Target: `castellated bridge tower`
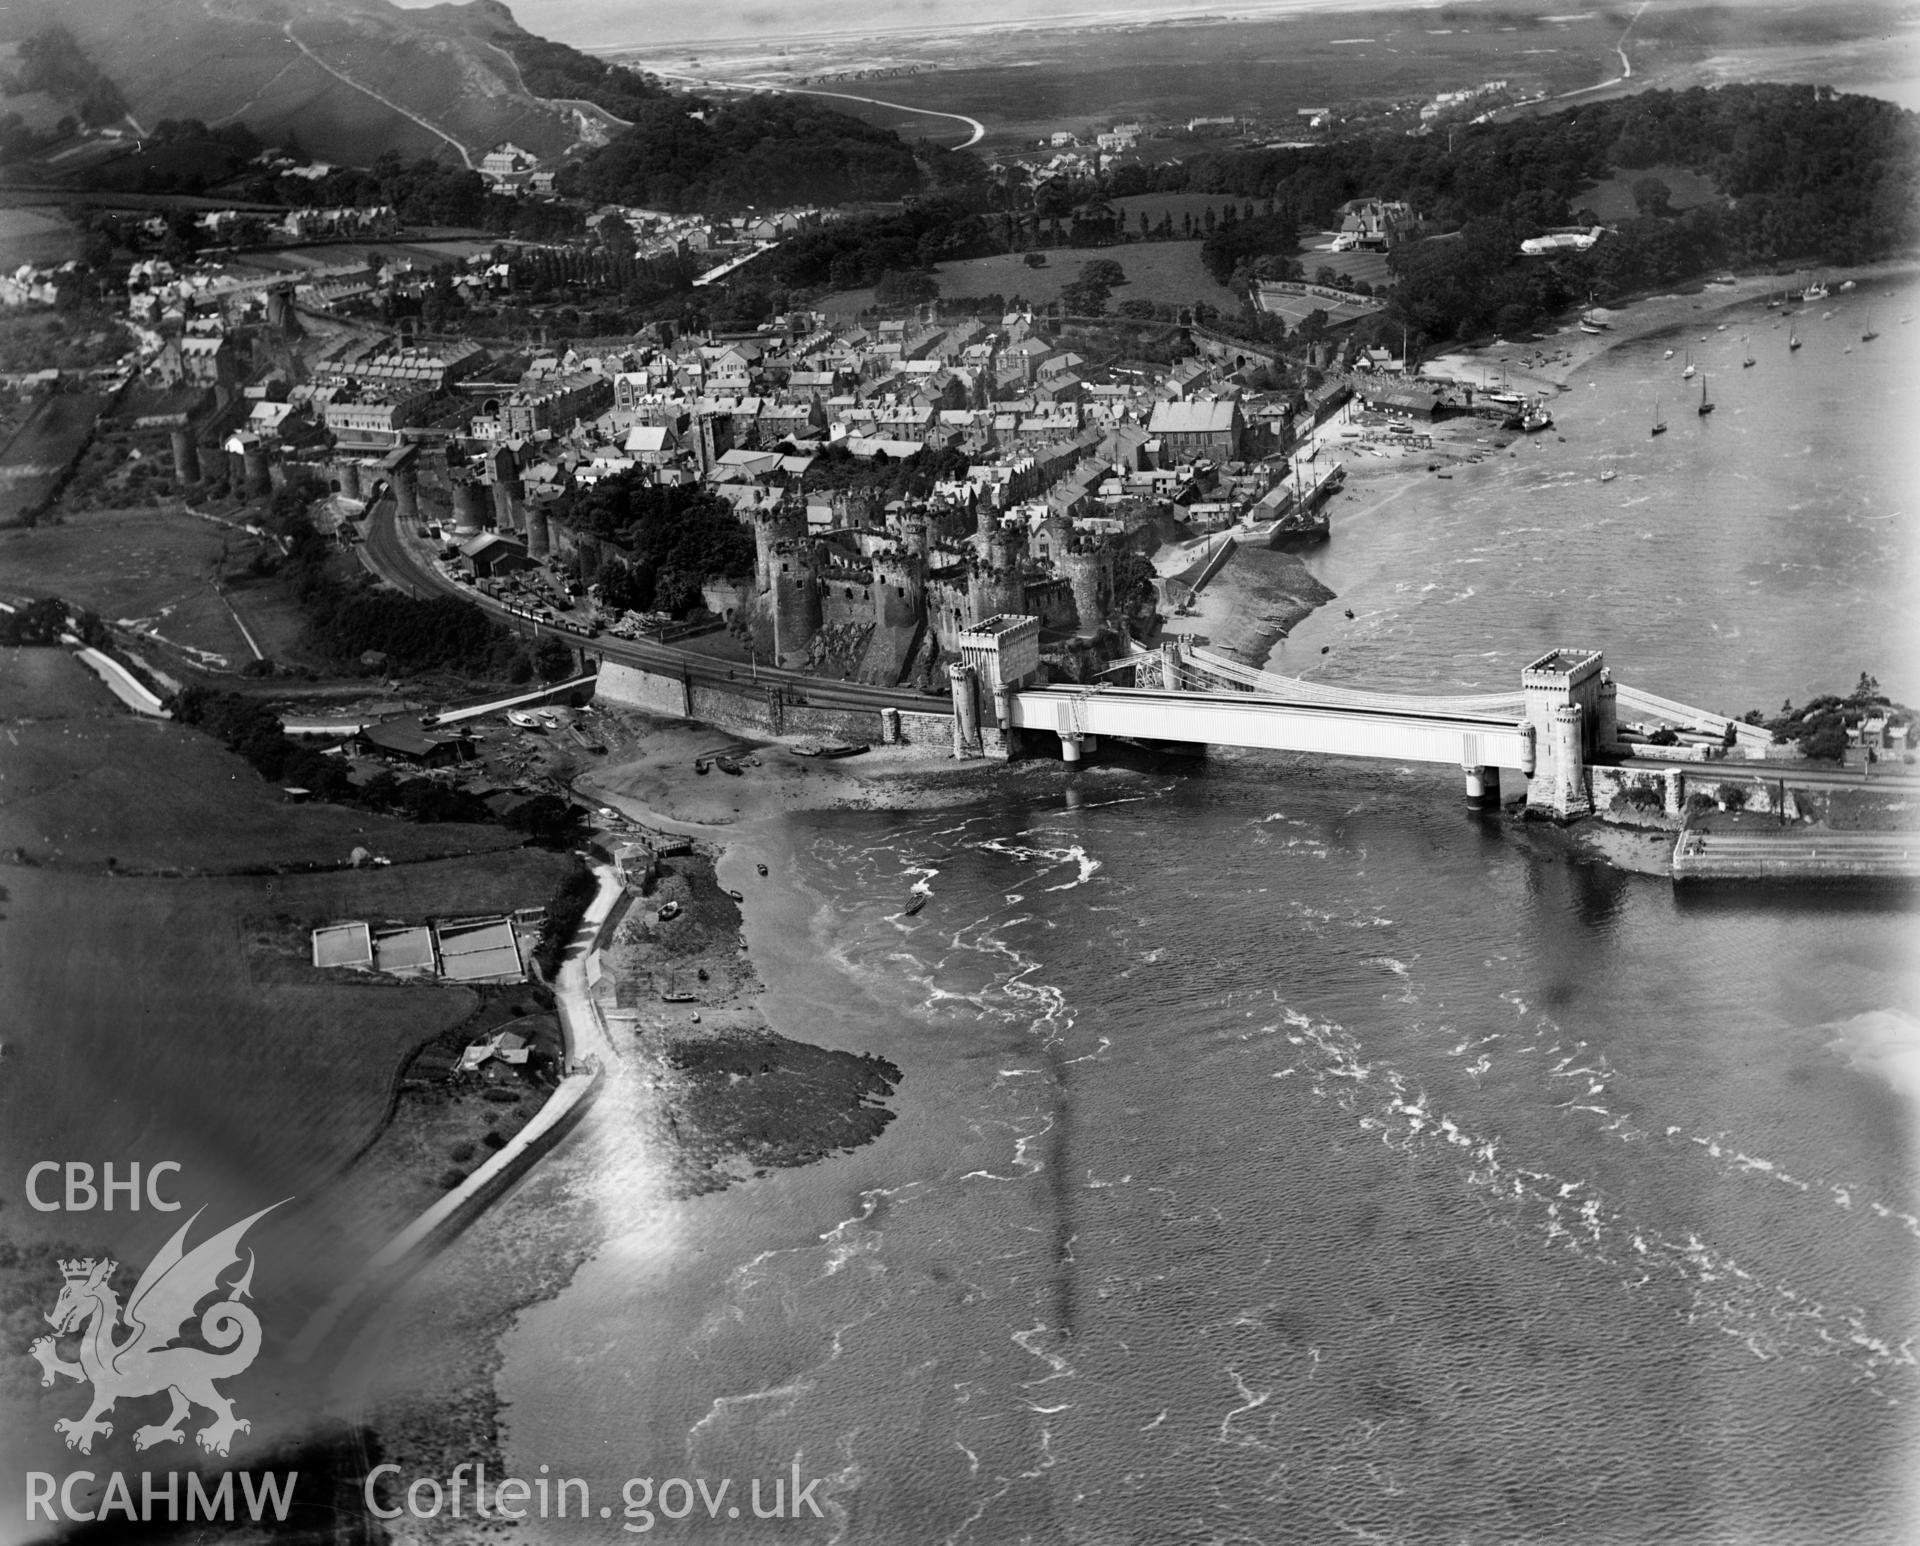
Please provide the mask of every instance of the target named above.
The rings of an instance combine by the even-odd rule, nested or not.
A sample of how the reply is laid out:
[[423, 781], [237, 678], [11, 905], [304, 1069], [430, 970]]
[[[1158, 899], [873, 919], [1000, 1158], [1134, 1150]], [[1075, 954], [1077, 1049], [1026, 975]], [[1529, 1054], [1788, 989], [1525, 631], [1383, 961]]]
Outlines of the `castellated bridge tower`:
[[1586, 761], [1603, 746], [1603, 732], [1612, 730], [1614, 688], [1600, 652], [1560, 648], [1541, 657], [1524, 668], [1522, 680], [1526, 724], [1533, 733], [1536, 762], [1528, 783], [1528, 807], [1562, 819], [1590, 813], [1593, 807], [1586, 774]]

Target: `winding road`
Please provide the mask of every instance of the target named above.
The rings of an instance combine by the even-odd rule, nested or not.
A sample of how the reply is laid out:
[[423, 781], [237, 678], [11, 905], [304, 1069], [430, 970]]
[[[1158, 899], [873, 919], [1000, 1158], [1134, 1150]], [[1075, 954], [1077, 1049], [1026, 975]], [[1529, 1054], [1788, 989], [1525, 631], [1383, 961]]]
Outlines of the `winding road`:
[[765, 82], [728, 82], [676, 72], [656, 71], [655, 73], [710, 89], [746, 92], [772, 91], [845, 100], [959, 122], [970, 127], [970, 137], [953, 149], [967, 149], [980, 142], [987, 132], [984, 124], [971, 116], [919, 107], [853, 94]]

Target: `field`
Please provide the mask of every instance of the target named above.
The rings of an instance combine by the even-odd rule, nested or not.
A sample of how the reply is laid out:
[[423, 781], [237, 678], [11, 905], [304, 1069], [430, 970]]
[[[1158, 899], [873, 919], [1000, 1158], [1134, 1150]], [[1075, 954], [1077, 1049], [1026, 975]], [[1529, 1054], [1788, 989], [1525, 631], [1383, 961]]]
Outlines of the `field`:
[[[0, 269], [9, 272], [23, 264], [52, 265], [77, 255], [79, 242], [75, 228], [56, 217], [33, 210], [18, 208], [0, 208]], [[6, 110], [17, 110], [17, 99], [9, 99]]]
[[338, 242], [290, 248], [252, 250], [245, 254], [246, 264], [259, 268], [304, 271], [363, 262], [369, 252], [376, 252], [387, 262], [409, 262], [425, 267], [491, 253], [499, 242], [493, 239], [459, 239], [432, 241], [369, 238], [354, 242]]
[[9, 970], [0, 977], [0, 1016], [6, 1024], [12, 1071], [0, 1095], [0, 1115], [14, 1152], [170, 1157], [184, 1164], [192, 1191], [204, 1197], [210, 1172], [284, 1195], [305, 1195], [371, 1137], [386, 1113], [393, 1071], [412, 1049], [470, 1014], [475, 997], [464, 989], [350, 982], [316, 987], [257, 981], [236, 925], [236, 904], [258, 900], [247, 882], [130, 880], [12, 868], [4, 872], [9, 901], [3, 929]]
[[[893, 33], [845, 40], [834, 56], [782, 63], [761, 37], [734, 50], [742, 67], [731, 69], [726, 45], [702, 49], [697, 75], [719, 79], [778, 79], [860, 65], [882, 49], [889, 64], [920, 66], [923, 73], [846, 84], [844, 89], [904, 105], [969, 114], [986, 124], [988, 152], [1025, 147], [1059, 129], [1083, 135], [1121, 120], [1180, 126], [1172, 142], [1196, 150], [1210, 143], [1184, 133], [1189, 118], [1227, 114], [1261, 119], [1274, 134], [1291, 133], [1301, 108], [1416, 99], [1505, 77], [1521, 92], [1567, 93], [1618, 74], [1613, 45], [1625, 21], [1605, 10], [1544, 16], [1528, 7], [1509, 6], [1496, 15], [1465, 7], [1382, 12], [1338, 6], [1255, 19], [1111, 21], [1095, 26], [978, 26], [905, 36]], [[1636, 74], [1676, 52], [1695, 59], [1704, 50], [1689, 39], [1638, 50]], [[623, 50], [622, 58], [685, 71], [687, 49]], [[901, 115], [876, 108], [860, 115], [891, 124]]]
[[[1229, 293], [1214, 282], [1202, 266], [1198, 242], [1177, 241], [1128, 244], [1110, 247], [1046, 249], [1047, 266], [1030, 269], [1021, 254], [1008, 254], [937, 265], [936, 272], [943, 298], [960, 299], [997, 294], [1041, 304], [1058, 298], [1063, 287], [1075, 280], [1083, 264], [1096, 258], [1118, 261], [1130, 282], [1113, 290], [1108, 308], [1115, 311], [1123, 300], [1142, 299], [1170, 306], [1188, 306], [1201, 299], [1220, 305]], [[843, 312], [856, 311], [873, 305], [871, 288], [830, 295], [820, 303], [823, 310]]]
[[[0, 649], [0, 720], [8, 735], [7, 755], [0, 763], [0, 853], [21, 849], [40, 862], [93, 867], [114, 859], [121, 868], [235, 869], [262, 864], [342, 863], [357, 845], [399, 860], [448, 853], [485, 852], [519, 845], [520, 836], [495, 826], [412, 824], [332, 805], [289, 806], [250, 766], [198, 731], [169, 723], [141, 720], [122, 710], [98, 679], [62, 649]], [[373, 904], [392, 909], [412, 890], [453, 886], [436, 866], [419, 873], [398, 863], [377, 876], [308, 877], [327, 896], [353, 884], [372, 887]], [[509, 878], [519, 876], [522, 860], [515, 853], [497, 861]]]
[[[276, 584], [247, 578], [246, 566], [261, 544], [245, 534], [167, 507], [92, 510], [64, 515], [59, 523], [0, 531], [0, 566], [12, 587], [32, 593], [61, 595], [115, 622], [141, 622], [163, 640], [203, 659], [211, 654], [235, 669], [252, 656], [228, 608], [229, 599], [268, 655], [286, 659], [300, 631], [300, 615]], [[217, 567], [223, 575], [227, 601], [211, 585]]]
[[[231, 1218], [240, 1201], [259, 1207], [262, 1192], [307, 1198], [380, 1129], [396, 1073], [417, 1048], [466, 1020], [480, 1000], [472, 990], [313, 972], [300, 949], [309, 924], [340, 916], [412, 918], [543, 905], [569, 860], [496, 827], [412, 825], [329, 805], [289, 806], [246, 765], [199, 732], [122, 713], [95, 679], [62, 649], [0, 650], [0, 718], [9, 742], [0, 770], [0, 883], [0, 1012], [11, 1073], [0, 1085], [0, 1120], [14, 1152], [174, 1159], [184, 1165], [183, 1190]], [[398, 859], [472, 849], [471, 855], [373, 870], [164, 878], [106, 874], [106, 864], [241, 866], [340, 860], [360, 844]], [[40, 1223], [20, 1209], [10, 1215], [29, 1231]]]
[[1643, 178], [1656, 177], [1667, 184], [1671, 192], [1670, 204], [1673, 209], [1683, 210], [1721, 201], [1710, 179], [1683, 167], [1664, 165], [1643, 170], [1619, 172], [1576, 196], [1573, 202], [1579, 207], [1591, 208], [1602, 222], [1611, 222], [1632, 217], [1637, 213], [1632, 190], [1633, 184]]
[[62, 472], [81, 450], [90, 435], [103, 400], [95, 394], [54, 393], [34, 404], [0, 453], [0, 526], [26, 517], [44, 503]]

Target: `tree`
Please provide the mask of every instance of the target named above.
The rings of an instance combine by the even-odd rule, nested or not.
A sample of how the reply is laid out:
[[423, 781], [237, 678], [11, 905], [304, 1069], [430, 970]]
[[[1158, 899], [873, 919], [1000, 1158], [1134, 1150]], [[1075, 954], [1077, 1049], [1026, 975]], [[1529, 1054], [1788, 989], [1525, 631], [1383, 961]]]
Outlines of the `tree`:
[[1663, 217], [1671, 213], [1671, 187], [1659, 177], [1650, 175], [1635, 180], [1631, 188], [1636, 209], [1643, 217]]
[[1064, 286], [1061, 293], [1061, 304], [1069, 314], [1084, 316], [1098, 316], [1104, 314], [1109, 294], [1106, 286], [1090, 283], [1081, 277]]
[[557, 636], [548, 634], [539, 639], [533, 650], [533, 664], [536, 671], [544, 680], [553, 681], [569, 674], [574, 664], [572, 651], [566, 642]]
[[876, 303], [883, 306], [906, 306], [919, 304], [936, 299], [940, 291], [934, 274], [921, 270], [888, 269], [875, 286], [874, 296]]

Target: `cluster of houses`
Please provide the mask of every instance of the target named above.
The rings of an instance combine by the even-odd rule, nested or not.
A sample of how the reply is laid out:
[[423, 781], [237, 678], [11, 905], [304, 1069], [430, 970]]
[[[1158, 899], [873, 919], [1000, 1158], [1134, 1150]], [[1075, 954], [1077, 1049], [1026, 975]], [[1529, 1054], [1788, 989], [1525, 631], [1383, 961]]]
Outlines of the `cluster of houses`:
[[[325, 470], [352, 497], [393, 495], [402, 519], [440, 528], [450, 557], [473, 583], [508, 600], [530, 595], [557, 571], [591, 586], [623, 552], [619, 543], [571, 522], [569, 491], [617, 474], [658, 485], [698, 485], [731, 507], [756, 538], [753, 575], [708, 577], [703, 600], [716, 618], [759, 641], [768, 658], [888, 683], [928, 678], [963, 630], [1003, 611], [1035, 615], [1054, 635], [1097, 635], [1127, 604], [1115, 585], [1119, 556], [1147, 529], [1229, 525], [1289, 476], [1285, 455], [1304, 419], [1330, 414], [1346, 395], [1339, 382], [1306, 401], [1251, 389], [1227, 360], [1095, 368], [1019, 314], [953, 325], [901, 317], [867, 326], [799, 312], [753, 335], [686, 337], [588, 354], [572, 351], [530, 359], [509, 387], [496, 365], [437, 360], [460, 416], [433, 435], [401, 433], [391, 448], [337, 436]], [[896, 480], [896, 467], [933, 452], [938, 479]]]

